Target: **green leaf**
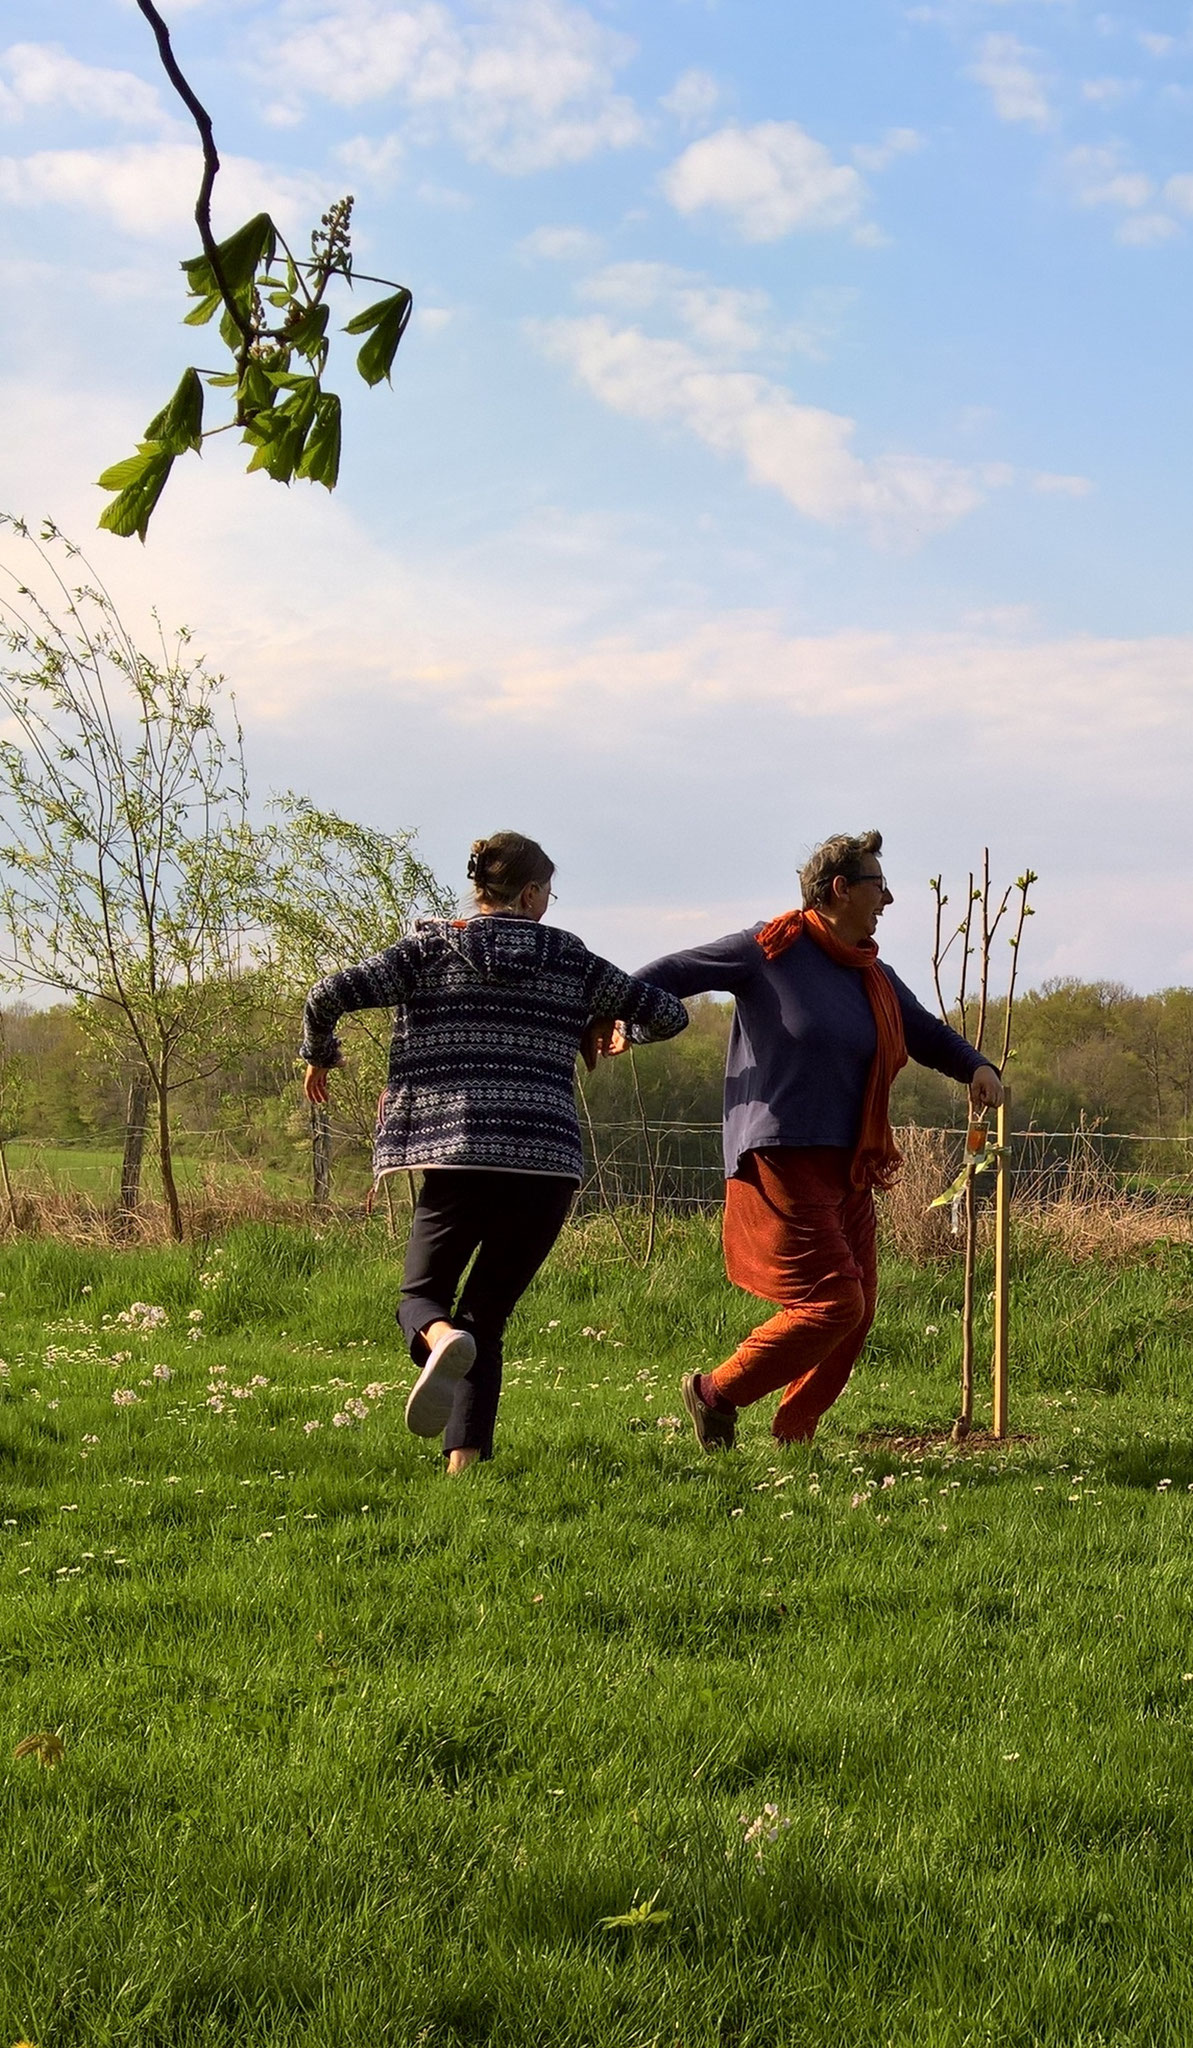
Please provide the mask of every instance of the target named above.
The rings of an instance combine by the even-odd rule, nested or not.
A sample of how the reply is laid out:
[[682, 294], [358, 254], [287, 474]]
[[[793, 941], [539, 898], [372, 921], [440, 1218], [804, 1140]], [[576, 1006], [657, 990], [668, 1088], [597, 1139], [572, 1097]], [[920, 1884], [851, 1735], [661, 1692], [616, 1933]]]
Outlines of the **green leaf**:
[[1008, 1156], [1010, 1148], [988, 1144], [982, 1153], [969, 1159], [949, 1187], [927, 1206], [932, 1209], [948, 1206], [963, 1194], [969, 1178], [990, 1171], [998, 1159]]
[[392, 296], [365, 309], [346, 325], [344, 331], [350, 334], [368, 333], [368, 338], [358, 353], [357, 368], [364, 381], [372, 386], [389, 377], [395, 353], [407, 325], [412, 308], [412, 295], [403, 287]]
[[167, 480], [175, 458], [173, 453], [159, 444], [147, 441], [141, 444], [136, 455], [114, 465], [102, 473], [98, 481], [100, 488], [120, 493], [103, 511], [98, 522], [100, 527], [123, 537], [135, 534], [144, 542], [147, 525]]
[[[259, 268], [268, 268], [272, 263], [277, 244], [277, 232], [270, 215], [260, 212], [215, 248], [226, 286], [236, 297], [248, 291]], [[213, 268], [204, 253], [181, 263], [192, 295], [206, 297], [219, 290]]]
[[296, 470], [299, 476], [321, 483], [329, 490], [334, 488], [338, 478], [341, 444], [341, 405], [338, 396], [333, 393], [322, 393], [317, 401], [315, 419]]
[[329, 307], [324, 304], [314, 304], [303, 309], [297, 319], [286, 327], [286, 342], [309, 359], [313, 359], [325, 346], [325, 333], [329, 316]]
[[277, 388], [272, 378], [259, 362], [250, 362], [239, 385], [239, 402], [245, 411], [257, 412], [271, 409], [276, 402]]
[[656, 1902], [659, 1895], [657, 1890], [652, 1897], [633, 1906], [625, 1913], [607, 1916], [595, 1923], [599, 1929], [638, 1929], [666, 1924], [672, 1916], [668, 1909], [656, 1909]]
[[221, 296], [218, 290], [214, 290], [202, 297], [201, 303], [184, 316], [184, 324], [199, 326], [208, 323], [222, 304]]
[[201, 380], [193, 366], [185, 371], [175, 392], [167, 404], [153, 419], [146, 430], [146, 443], [157, 443], [173, 456], [201, 448], [204, 394]]
[[221, 318], [219, 332], [227, 348], [235, 355], [243, 345], [244, 337], [229, 311], [225, 310]]
[[315, 376], [303, 379], [303, 386], [272, 411], [259, 414], [245, 426], [244, 439], [257, 448], [247, 467], [250, 471], [264, 469], [276, 481], [289, 482], [302, 455], [306, 438], [315, 418], [319, 387]]

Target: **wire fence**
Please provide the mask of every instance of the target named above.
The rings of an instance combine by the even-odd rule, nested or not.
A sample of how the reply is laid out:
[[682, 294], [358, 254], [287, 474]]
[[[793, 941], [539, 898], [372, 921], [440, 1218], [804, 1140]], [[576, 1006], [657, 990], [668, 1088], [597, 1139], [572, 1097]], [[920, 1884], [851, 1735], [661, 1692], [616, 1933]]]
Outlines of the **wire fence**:
[[[1013, 1132], [1009, 1165], [1015, 1206], [1037, 1210], [1061, 1203], [1102, 1205], [1109, 1201], [1143, 1210], [1193, 1216], [1193, 1137], [1164, 1138], [1085, 1127], [1063, 1132], [1030, 1129]], [[723, 1199], [724, 1175], [720, 1124], [635, 1122], [590, 1125], [586, 1133], [586, 1176], [580, 1194], [581, 1207], [652, 1206], [664, 1212], [716, 1209]], [[896, 1137], [917, 1180], [937, 1166], [940, 1193], [959, 1170], [964, 1156], [965, 1128], [936, 1129], [914, 1126], [897, 1130]]]

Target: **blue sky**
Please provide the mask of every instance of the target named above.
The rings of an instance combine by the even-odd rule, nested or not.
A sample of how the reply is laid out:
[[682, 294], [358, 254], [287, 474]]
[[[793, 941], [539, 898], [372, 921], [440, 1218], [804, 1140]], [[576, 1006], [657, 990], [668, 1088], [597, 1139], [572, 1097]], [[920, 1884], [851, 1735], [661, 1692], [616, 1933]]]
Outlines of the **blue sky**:
[[1025, 973], [1115, 977], [1142, 988], [1193, 981], [1188, 852], [1193, 181], [1193, 12], [1161, 3], [1108, 11], [1078, 0], [837, 0], [833, 8], [758, 0], [190, 0], [164, 5], [180, 60], [213, 113], [225, 164], [216, 210], [223, 231], [264, 203], [301, 238], [330, 198], [356, 193], [357, 264], [410, 285], [418, 308], [388, 390], [352, 389], [345, 362], [346, 454], [337, 494], [245, 477], [231, 436], [178, 469], [143, 548], [95, 533], [98, 470], [127, 451], [194, 351], [175, 264], [194, 249], [195, 143], [132, 0], [0, 4], [0, 176], [5, 238], [5, 503], [80, 536], [131, 617], [183, 618], [238, 692], [258, 795], [289, 785], [373, 823], [414, 825], [436, 870], [456, 880], [472, 836], [508, 823], [540, 836], [559, 863], [559, 918], [626, 963], [784, 907], [803, 851], [831, 831], [881, 824], [897, 900], [884, 928], [890, 957], [923, 988], [934, 871], [960, 885], [986, 843], [1007, 880], [1029, 863], [1042, 875]]

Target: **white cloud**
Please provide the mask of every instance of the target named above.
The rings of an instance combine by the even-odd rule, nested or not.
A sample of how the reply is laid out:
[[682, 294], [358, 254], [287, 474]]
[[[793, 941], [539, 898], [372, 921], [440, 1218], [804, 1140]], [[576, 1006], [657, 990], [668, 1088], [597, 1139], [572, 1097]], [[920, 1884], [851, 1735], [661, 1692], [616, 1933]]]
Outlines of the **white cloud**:
[[1169, 55], [1177, 46], [1177, 38], [1169, 34], [1150, 31], [1138, 31], [1138, 42], [1151, 55], [1158, 58]]
[[[102, 215], [123, 232], [145, 238], [194, 230], [193, 211], [202, 166], [198, 147], [180, 143], [132, 144], [110, 149], [43, 151], [24, 157], [0, 157], [0, 199], [11, 205], [25, 207], [48, 203]], [[215, 200], [224, 233], [253, 211], [271, 210], [284, 224], [325, 204], [325, 191], [311, 179], [273, 172], [251, 159], [223, 156]]]
[[1145, 174], [1131, 169], [1118, 146], [1103, 147], [1085, 146], [1070, 151], [1065, 160], [1065, 166], [1078, 204], [1090, 207], [1105, 205], [1125, 209], [1144, 207], [1154, 195], [1153, 183]]
[[1087, 102], [1099, 105], [1114, 105], [1138, 90], [1138, 81], [1111, 76], [1083, 80], [1081, 87], [1081, 97]]
[[519, 245], [520, 252], [530, 258], [564, 262], [592, 260], [601, 248], [600, 238], [588, 230], [573, 226], [554, 226], [544, 225], [525, 237]]
[[1169, 178], [1164, 187], [1163, 196], [1167, 203], [1183, 213], [1193, 216], [1193, 173], [1180, 173]]
[[636, 328], [616, 328], [601, 314], [579, 319], [560, 319], [531, 328], [547, 355], [567, 365], [582, 385], [610, 409], [625, 416], [679, 425], [719, 453], [742, 461], [752, 481], [779, 492], [802, 515], [826, 525], [863, 522], [877, 539], [904, 543], [952, 524], [981, 502], [991, 484], [1008, 480], [1005, 470], [963, 468], [951, 462], [910, 454], [891, 454], [864, 461], [851, 451], [855, 422], [819, 408], [798, 404], [787, 390], [754, 373], [721, 368], [681, 340], [651, 338]]
[[663, 263], [629, 261], [608, 266], [582, 282], [578, 295], [587, 300], [634, 313], [658, 308], [672, 317], [698, 343], [718, 357], [735, 357], [753, 352], [775, 339], [770, 296], [764, 290], [717, 287], [701, 276]]
[[130, 126], [163, 130], [174, 126], [155, 88], [131, 72], [91, 66], [74, 58], [56, 44], [20, 43], [12, 45], [0, 56], [0, 107], [12, 119], [29, 110], [65, 111]]
[[919, 152], [924, 146], [924, 138], [915, 130], [904, 126], [888, 130], [878, 145], [858, 145], [853, 151], [854, 160], [865, 170], [878, 173], [884, 170], [900, 156]]
[[701, 126], [714, 112], [721, 99], [721, 90], [715, 78], [707, 72], [697, 69], [688, 69], [681, 74], [668, 94], [661, 99], [660, 105], [686, 126]]
[[386, 0], [340, 0], [269, 46], [266, 56], [271, 84], [281, 83], [298, 95], [326, 97], [346, 107], [392, 97], [401, 102], [426, 138], [445, 129], [470, 158], [515, 175], [584, 160], [604, 149], [625, 147], [643, 140], [646, 128], [632, 101], [614, 91], [614, 78], [633, 53], [634, 44], [570, 0], [490, 0], [481, 17], [459, 20], [433, 0], [414, 6], [394, 6]]
[[[1155, 987], [1193, 978], [1189, 937], [1173, 939], [1171, 911], [1140, 917], [1156, 865], [1187, 873], [1183, 828], [1193, 636], [1046, 635], [1028, 615], [968, 622], [961, 631], [800, 631], [769, 611], [698, 611], [678, 617], [620, 606], [618, 631], [607, 630], [608, 561], [595, 531], [573, 536], [600, 592], [560, 597], [561, 558], [507, 533], [505, 553], [420, 551], [416, 533], [388, 546], [339, 499], [242, 475], [243, 451], [227, 436], [199, 463], [180, 465], [143, 549], [91, 530], [101, 495], [82, 483], [128, 447], [144, 413], [73, 389], [8, 380], [0, 389], [8, 502], [33, 517], [48, 510], [81, 542], [137, 635], [149, 634], [151, 604], [169, 627], [186, 619], [200, 648], [237, 688], [255, 793], [299, 785], [319, 802], [380, 825], [395, 815], [422, 828], [421, 851], [444, 876], [458, 876], [467, 844], [491, 814], [492, 790], [549, 845], [567, 879], [562, 918], [627, 966], [672, 944], [740, 926], [786, 902], [799, 849], [852, 816], [885, 826], [899, 900], [884, 926], [884, 950], [916, 987], [931, 943], [927, 874], [961, 872], [986, 842], [1001, 873], [1032, 863], [1044, 876], [1024, 970], [1030, 983], [1061, 970]], [[736, 816], [733, 903], [727, 901], [722, 846], [698, 825], [718, 805]], [[404, 760], [452, 759], [430, 796], [417, 779], [394, 782], [395, 749]]]
[[1032, 479], [1032, 488], [1038, 493], [1075, 498], [1080, 498], [1089, 495], [1094, 487], [1091, 479], [1080, 475], [1039, 472]]
[[403, 160], [404, 150], [400, 137], [391, 134], [379, 139], [374, 139], [363, 135], [352, 138], [337, 146], [334, 152], [336, 160], [357, 177], [368, 180], [370, 184], [385, 186], [391, 185]]
[[1165, 214], [1150, 211], [1150, 213], [1133, 213], [1121, 222], [1115, 232], [1115, 239], [1124, 244], [1132, 246], [1154, 246], [1170, 240], [1180, 232], [1178, 224]]
[[969, 69], [967, 74], [989, 91], [997, 118], [1007, 123], [1022, 123], [1042, 129], [1050, 125], [1052, 117], [1042, 76], [1028, 61], [1034, 54], [1011, 33], [990, 33], [983, 38], [978, 59]]
[[835, 163], [826, 147], [795, 123], [771, 121], [746, 129], [731, 125], [691, 145], [663, 174], [663, 190], [673, 206], [686, 216], [709, 206], [726, 213], [747, 242], [774, 241], [792, 232], [851, 227], [860, 221], [865, 195], [863, 181], [854, 167]]

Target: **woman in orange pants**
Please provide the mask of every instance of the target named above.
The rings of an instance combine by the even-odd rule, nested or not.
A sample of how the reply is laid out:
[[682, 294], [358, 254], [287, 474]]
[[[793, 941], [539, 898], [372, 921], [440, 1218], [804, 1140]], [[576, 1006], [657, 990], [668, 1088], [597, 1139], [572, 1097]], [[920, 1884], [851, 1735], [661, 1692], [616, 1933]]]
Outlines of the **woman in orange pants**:
[[891, 896], [880, 865], [881, 834], [840, 835], [816, 849], [801, 872], [803, 907], [700, 948], [667, 956], [640, 970], [641, 978], [678, 996], [725, 989], [736, 998], [725, 1083], [726, 1202], [724, 1228], [726, 1267], [731, 1281], [779, 1307], [714, 1373], [686, 1375], [682, 1394], [700, 1443], [711, 1451], [733, 1446], [737, 1411], [783, 1388], [772, 1432], [780, 1442], [806, 1441], [848, 1380], [875, 1314], [876, 1287], [874, 1189], [889, 1186], [900, 1165], [887, 1114], [891, 1084], [909, 1056], [969, 1087], [971, 1105], [982, 1112], [1002, 1100], [1000, 1076], [965, 1040], [920, 1005], [908, 987], [879, 959], [873, 932]]

